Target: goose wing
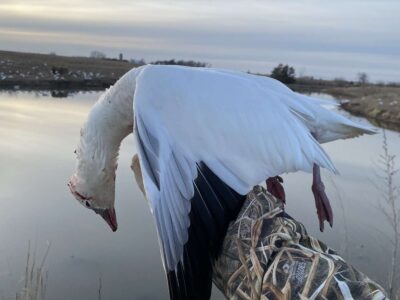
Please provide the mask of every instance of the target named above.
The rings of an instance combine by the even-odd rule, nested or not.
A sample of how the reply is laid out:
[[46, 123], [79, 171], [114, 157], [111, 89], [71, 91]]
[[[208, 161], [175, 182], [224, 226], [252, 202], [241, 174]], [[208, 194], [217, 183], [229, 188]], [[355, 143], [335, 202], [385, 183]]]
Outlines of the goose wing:
[[[313, 164], [335, 171], [333, 164], [310, 132], [310, 125], [315, 118], [316, 111], [305, 105], [301, 106], [292, 99], [303, 99], [279, 83], [270, 80], [262, 81], [257, 76], [208, 69], [156, 66], [147, 66], [137, 78], [134, 99], [135, 133], [146, 192], [157, 226], [164, 264], [167, 273], [171, 299], [209, 299], [211, 287], [212, 261], [216, 258], [229, 222], [236, 217], [245, 194], [255, 185], [269, 177], [298, 170], [311, 171]], [[317, 101], [313, 105], [324, 110]]]

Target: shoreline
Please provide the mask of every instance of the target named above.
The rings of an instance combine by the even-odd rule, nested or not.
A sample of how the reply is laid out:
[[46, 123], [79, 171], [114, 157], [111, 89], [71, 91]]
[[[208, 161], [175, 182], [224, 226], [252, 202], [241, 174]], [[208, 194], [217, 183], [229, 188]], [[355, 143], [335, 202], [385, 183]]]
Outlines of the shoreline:
[[330, 95], [339, 101], [342, 109], [356, 116], [364, 117], [374, 125], [384, 128], [400, 132], [400, 86], [372, 85], [373, 84], [352, 86], [312, 86], [296, 84], [289, 87], [298, 92], [303, 93], [322, 93]]
[[[75, 57], [6, 51], [0, 51], [0, 91], [49, 91], [53, 97], [66, 97], [71, 93], [82, 91], [102, 91], [112, 85], [124, 74], [131, 69], [138, 66], [125, 60], [81, 57]], [[302, 93], [324, 93], [332, 96], [339, 100], [341, 108], [357, 116], [365, 117], [375, 125], [400, 132], [400, 85], [388, 85], [368, 84], [362, 85], [353, 82], [334, 80], [322, 80], [306, 78], [299, 78], [296, 83], [287, 85], [293, 90]]]

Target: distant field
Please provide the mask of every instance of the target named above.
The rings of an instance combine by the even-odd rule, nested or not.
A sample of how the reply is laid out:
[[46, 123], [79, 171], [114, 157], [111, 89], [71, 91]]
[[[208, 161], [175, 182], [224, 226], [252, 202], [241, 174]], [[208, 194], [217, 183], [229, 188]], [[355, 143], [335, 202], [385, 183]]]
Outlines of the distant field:
[[0, 88], [13, 89], [51, 89], [55, 88], [88, 89], [103, 89], [112, 84], [125, 73], [137, 65], [124, 61], [105, 59], [100, 59], [84, 57], [72, 57], [53, 55], [0, 51]]
[[[125, 73], [137, 65], [125, 61], [106, 59], [100, 59], [84, 57], [73, 57], [4, 51], [0, 51], [0, 89], [15, 90], [51, 90], [53, 95], [61, 97], [68, 95], [69, 91], [78, 90], [102, 90], [113, 84]], [[289, 85], [293, 90], [304, 93], [316, 92], [329, 94], [338, 99], [347, 100], [342, 102], [341, 107], [350, 112], [367, 118], [383, 127], [400, 131], [400, 85], [385, 85], [367, 84], [361, 85], [356, 82], [351, 82], [343, 80], [327, 80], [308, 78], [298, 78], [297, 83]]]

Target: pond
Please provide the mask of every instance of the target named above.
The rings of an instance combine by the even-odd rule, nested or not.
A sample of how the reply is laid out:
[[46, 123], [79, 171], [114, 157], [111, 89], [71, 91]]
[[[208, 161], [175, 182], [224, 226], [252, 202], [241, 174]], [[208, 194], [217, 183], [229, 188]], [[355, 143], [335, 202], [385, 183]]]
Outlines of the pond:
[[[121, 150], [116, 185], [116, 208], [119, 225], [119, 230], [113, 234], [104, 221], [90, 211], [82, 208], [69, 193], [67, 182], [75, 167], [75, 156], [73, 152], [78, 142], [80, 128], [99, 93], [78, 93], [66, 98], [53, 98], [47, 93], [18, 92], [12, 93], [2, 92], [0, 96], [0, 239], [0, 298], [15, 299], [15, 293], [22, 288], [29, 242], [39, 261], [50, 242], [50, 251], [45, 263], [48, 273], [46, 299], [99, 299], [99, 288], [103, 299], [167, 299], [167, 287], [162, 267], [154, 223], [146, 201], [135, 184], [130, 166], [131, 159], [135, 151], [132, 135], [124, 141]], [[382, 133], [374, 135], [334, 142], [324, 146], [342, 175], [335, 176], [323, 171], [323, 176], [334, 211], [334, 227], [320, 234], [311, 189], [311, 174], [299, 173], [284, 176], [287, 199], [287, 212], [305, 224], [309, 232], [343, 254], [351, 263], [377, 281], [383, 283], [387, 277], [390, 255], [389, 243], [386, 237], [391, 232], [387, 220], [377, 207], [383, 194], [375, 187], [383, 184], [376, 174], [379, 155], [382, 151]], [[393, 154], [400, 154], [400, 133], [387, 131], [389, 146]], [[219, 292], [214, 291], [212, 299], [224, 299]]]

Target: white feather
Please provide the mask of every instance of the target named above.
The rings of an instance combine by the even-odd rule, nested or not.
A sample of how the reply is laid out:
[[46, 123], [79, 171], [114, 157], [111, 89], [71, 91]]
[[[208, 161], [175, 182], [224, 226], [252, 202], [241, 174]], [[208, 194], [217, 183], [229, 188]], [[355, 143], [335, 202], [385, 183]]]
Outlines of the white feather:
[[242, 73], [223, 70], [150, 65], [141, 69], [136, 79], [134, 110], [136, 121], [136, 130], [135, 135], [139, 145], [139, 154], [143, 172], [144, 184], [148, 198], [155, 216], [168, 270], [173, 270], [181, 258], [184, 245], [188, 239], [187, 230], [189, 223], [190, 201], [194, 193], [193, 182], [197, 176], [196, 163], [202, 161], [223, 181], [240, 194], [247, 194], [252, 187], [269, 177], [300, 170], [310, 172], [314, 163], [335, 172], [335, 167], [319, 143], [341, 138], [351, 137], [371, 130], [354, 123], [322, 106], [327, 101], [310, 101], [310, 97], [303, 96], [293, 92], [282, 84], [272, 79]]

